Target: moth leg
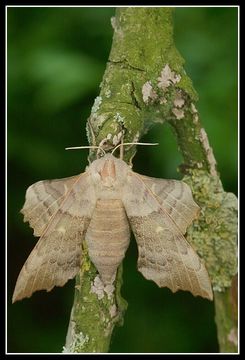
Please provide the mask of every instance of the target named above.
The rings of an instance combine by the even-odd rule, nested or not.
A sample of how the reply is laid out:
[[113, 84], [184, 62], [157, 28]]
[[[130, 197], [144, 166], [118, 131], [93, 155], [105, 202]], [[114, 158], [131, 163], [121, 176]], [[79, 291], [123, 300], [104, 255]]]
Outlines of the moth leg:
[[[95, 135], [91, 122], [90, 117], [88, 117], [87, 122], [86, 128], [87, 132], [87, 136], [88, 140], [90, 139], [90, 135], [91, 135], [92, 141], [92, 146], [96, 146], [96, 139]], [[87, 158], [87, 159], [89, 163], [89, 166], [93, 161], [92, 159], [91, 161], [92, 152], [89, 152], [89, 154]], [[98, 159], [98, 156], [97, 157]]]
[[124, 154], [124, 146], [123, 141], [124, 133], [122, 133], [121, 141], [120, 152], [120, 159], [123, 160]]
[[103, 146], [107, 143], [108, 139], [106, 138], [105, 138], [99, 143], [97, 152], [96, 155], [98, 160], [99, 158], [99, 153], [101, 150], [102, 148], [103, 150]]
[[90, 133], [92, 138], [92, 145], [95, 146], [96, 146], [96, 139], [95, 134], [91, 123], [90, 116], [87, 120], [87, 125], [89, 128]]

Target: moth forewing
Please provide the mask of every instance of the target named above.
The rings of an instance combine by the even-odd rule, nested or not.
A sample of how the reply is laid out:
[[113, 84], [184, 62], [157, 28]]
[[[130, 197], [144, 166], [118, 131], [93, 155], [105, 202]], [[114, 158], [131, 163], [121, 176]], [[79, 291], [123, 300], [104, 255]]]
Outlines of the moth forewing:
[[185, 234], [187, 227], [191, 224], [193, 220], [197, 218], [200, 211], [199, 206], [195, 202], [192, 196], [192, 193], [190, 188], [185, 182], [176, 180], [170, 180], [155, 178], [144, 176], [137, 174], [139, 180], [143, 182], [148, 191], [166, 214], [170, 216], [174, 223], [179, 229], [182, 234]]

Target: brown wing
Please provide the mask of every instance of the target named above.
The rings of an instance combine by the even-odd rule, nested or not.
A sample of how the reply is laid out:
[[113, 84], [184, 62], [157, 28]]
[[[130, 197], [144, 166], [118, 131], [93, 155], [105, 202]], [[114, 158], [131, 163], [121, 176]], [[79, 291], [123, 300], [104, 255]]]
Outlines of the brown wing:
[[213, 299], [211, 284], [205, 267], [201, 260], [183, 236], [187, 227], [196, 215], [199, 207], [194, 203], [189, 187], [185, 184], [179, 184], [182, 182], [168, 180], [154, 179], [131, 172], [124, 190], [123, 201], [126, 211], [128, 217], [137, 242], [139, 251], [138, 266], [139, 270], [146, 278], [154, 281], [161, 287], [165, 286], [169, 288], [174, 292], [180, 289], [190, 291], [194, 295], [199, 295], [209, 299]]
[[180, 230], [182, 234], [185, 234], [187, 228], [198, 215], [200, 209], [198, 205], [194, 202], [190, 188], [187, 184], [182, 181], [172, 180], [168, 180], [143, 176], [140, 175], [141, 180], [142, 180], [147, 188], [151, 191], [152, 195], [156, 198], [160, 205], [168, 214]]
[[65, 197], [72, 186], [77, 180], [78, 176], [74, 176], [67, 178], [54, 180], [50, 180], [40, 181], [32, 185], [27, 189], [26, 194], [26, 200], [21, 212], [24, 216], [24, 222], [28, 221], [30, 225], [34, 230], [34, 236], [40, 236], [49, 222], [52, 216], [56, 213]]
[[75, 276], [80, 269], [82, 249], [81, 245], [86, 230], [88, 226], [95, 203], [95, 196], [93, 187], [88, 174], [86, 173], [77, 176], [61, 180], [41, 181], [28, 188], [26, 196], [26, 201], [22, 210], [25, 217], [25, 221], [29, 221], [30, 225], [34, 228], [35, 235], [41, 236], [39, 240], [26, 261], [18, 277], [13, 296], [13, 302], [32, 295], [34, 291], [45, 289], [49, 291], [55, 286], [63, 286], [67, 281]]

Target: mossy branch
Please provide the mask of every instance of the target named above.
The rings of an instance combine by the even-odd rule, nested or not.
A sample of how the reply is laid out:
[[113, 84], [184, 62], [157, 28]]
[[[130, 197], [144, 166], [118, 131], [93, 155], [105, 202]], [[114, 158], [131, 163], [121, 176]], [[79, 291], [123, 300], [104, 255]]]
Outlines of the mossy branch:
[[[174, 130], [179, 147], [185, 161], [181, 168], [186, 182], [191, 186], [195, 198], [201, 208], [201, 216], [188, 230], [188, 240], [205, 261], [212, 281], [215, 297], [216, 319], [221, 352], [236, 352], [237, 345], [236, 291], [231, 291], [232, 280], [237, 271], [236, 255], [237, 203], [235, 196], [224, 191], [216, 169], [216, 162], [205, 131], [201, 124], [195, 105], [198, 97], [183, 67], [184, 61], [174, 46], [173, 39], [172, 8], [118, 8], [112, 20], [114, 35], [111, 51], [101, 86], [100, 94], [95, 100], [88, 123], [87, 132], [90, 144], [102, 145], [108, 151], [123, 140], [125, 142], [136, 142], [156, 123], [167, 121]], [[85, 250], [85, 259], [80, 273], [77, 277], [74, 302], [65, 350], [69, 352], [108, 352], [110, 339], [115, 324], [122, 321], [126, 305], [120, 294], [122, 268], [118, 273], [114, 292], [101, 290], [96, 271]], [[130, 162], [135, 153], [135, 147], [126, 147], [125, 161]], [[92, 161], [96, 154], [92, 153], [90, 157]]]

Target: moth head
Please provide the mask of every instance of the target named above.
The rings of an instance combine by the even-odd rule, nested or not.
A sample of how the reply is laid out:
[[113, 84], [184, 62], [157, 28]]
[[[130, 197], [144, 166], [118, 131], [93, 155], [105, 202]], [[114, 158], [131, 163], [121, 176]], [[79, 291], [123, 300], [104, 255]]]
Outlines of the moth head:
[[[66, 148], [66, 150], [73, 149], [97, 149], [97, 159], [92, 162], [88, 168], [89, 173], [90, 171], [92, 181], [100, 187], [113, 188], [121, 188], [125, 182], [128, 172], [130, 168], [123, 160], [123, 151], [122, 153], [123, 146], [134, 145], [159, 145], [154, 143], [145, 143], [134, 142], [130, 143], [122, 143], [116, 146], [111, 153], [106, 153], [102, 146], [86, 146], [72, 147]], [[119, 147], [120, 151], [120, 159], [116, 158], [113, 154]], [[99, 158], [99, 156], [102, 152], [102, 157]]]

